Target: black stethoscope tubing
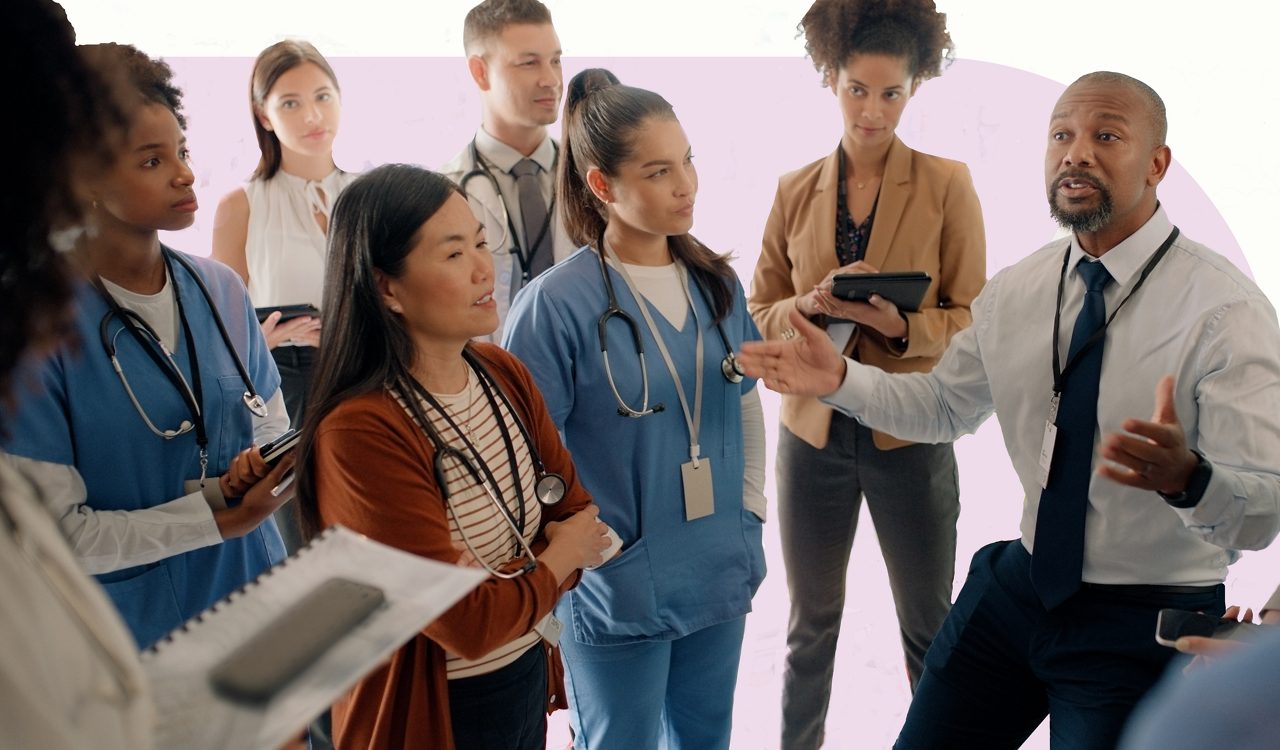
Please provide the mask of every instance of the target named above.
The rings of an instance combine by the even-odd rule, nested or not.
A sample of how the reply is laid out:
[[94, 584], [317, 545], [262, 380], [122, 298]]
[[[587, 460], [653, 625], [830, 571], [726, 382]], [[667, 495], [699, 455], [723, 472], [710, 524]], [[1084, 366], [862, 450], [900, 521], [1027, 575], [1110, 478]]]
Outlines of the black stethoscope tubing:
[[170, 356], [163, 356], [155, 350], [163, 348], [159, 336], [145, 320], [132, 311], [122, 307], [97, 278], [95, 287], [110, 308], [100, 323], [99, 329], [102, 346], [113, 366], [123, 379], [123, 371], [119, 364], [114, 339], [108, 334], [109, 322], [116, 317], [175, 388], [189, 411], [196, 434], [196, 440], [202, 455], [202, 474], [207, 457], [208, 436], [203, 410], [203, 392], [199, 358], [192, 328], [187, 318], [180, 288], [172, 264], [175, 259], [195, 282], [211, 313], [225, 348], [231, 358], [246, 389], [242, 399], [251, 412], [259, 416], [266, 416], [267, 410], [236, 350], [210, 292], [194, 267], [176, 251], [162, 245], [161, 251], [168, 275], [172, 282], [175, 304], [190, 359], [192, 377], [189, 387], [176, 363]]
[[[415, 379], [410, 378], [409, 383], [414, 392], [439, 413], [462, 442], [467, 452], [448, 444], [426, 415], [419, 417], [424, 432], [435, 448], [433, 474], [446, 506], [452, 511], [451, 496], [444, 467], [444, 458], [451, 457], [460, 463], [477, 485], [489, 487], [491, 496], [516, 535], [515, 552], [518, 556], [525, 545], [523, 535], [528, 521], [515, 444], [499, 404], [499, 398], [513, 419], [525, 444], [535, 471], [535, 498], [544, 505], [555, 505], [566, 494], [567, 486], [560, 474], [547, 471], [526, 427], [506, 393], [482, 364], [469, 351], [464, 350], [463, 355], [469, 367], [476, 372], [482, 390], [498, 424], [515, 488], [518, 518], [512, 511], [490, 467], [466, 433], [440, 402]], [[532, 558], [525, 563], [525, 572], [535, 564]]]
[[[645, 390], [647, 402], [647, 369], [644, 363], [644, 347], [642, 334], [634, 318], [619, 306], [604, 254], [599, 248], [593, 248], [597, 256], [607, 298], [606, 311], [596, 320], [601, 353], [607, 358], [607, 322], [614, 317], [623, 321], [630, 330], [635, 350], [641, 362], [642, 378], [646, 381]], [[715, 321], [715, 327], [726, 353], [720, 364], [721, 373], [727, 382], [733, 384], [741, 383], [744, 378], [744, 373], [736, 359], [729, 339], [723, 328], [722, 321]], [[622, 416], [637, 417], [664, 411], [666, 407], [660, 402], [649, 409], [643, 409], [638, 412], [621, 403], [617, 412]], [[704, 303], [711, 308], [710, 298], [695, 274], [689, 274]], [[598, 243], [601, 248], [604, 241], [602, 236]], [[637, 304], [643, 304], [643, 300], [636, 300]]]
[[[552, 198], [547, 208], [547, 213], [534, 241], [528, 244], [530, 248], [528, 255], [521, 245], [500, 187], [487, 162], [479, 153], [474, 136], [468, 147], [474, 167], [460, 178], [458, 184], [463, 193], [467, 194], [466, 186], [470, 180], [479, 177], [490, 183], [496, 197], [503, 204], [503, 212], [507, 225], [507, 232], [511, 239], [512, 250], [520, 267], [522, 279], [526, 283], [532, 279], [531, 271], [532, 252], [539, 247], [549, 231], [555, 209], [557, 196], [553, 193]], [[559, 155], [559, 147], [552, 141], [554, 151], [552, 167], [554, 173]]]

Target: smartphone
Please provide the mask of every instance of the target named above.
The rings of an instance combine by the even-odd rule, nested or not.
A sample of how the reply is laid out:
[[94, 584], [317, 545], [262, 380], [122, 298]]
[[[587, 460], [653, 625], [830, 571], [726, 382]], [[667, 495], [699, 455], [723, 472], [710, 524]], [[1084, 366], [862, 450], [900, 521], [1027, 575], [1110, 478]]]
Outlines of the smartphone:
[[385, 595], [380, 588], [344, 578], [336, 577], [325, 581], [289, 607], [215, 666], [209, 674], [210, 683], [218, 693], [235, 702], [260, 705], [269, 701], [384, 603]]
[[297, 447], [302, 434], [297, 430], [292, 429], [260, 447], [260, 455], [269, 466], [274, 468], [285, 455]]
[[1219, 619], [1202, 613], [1173, 609], [1163, 609], [1158, 612], [1155, 640], [1162, 645], [1173, 647], [1179, 638], [1185, 636], [1199, 636], [1240, 640], [1247, 639], [1255, 625], [1251, 623]]

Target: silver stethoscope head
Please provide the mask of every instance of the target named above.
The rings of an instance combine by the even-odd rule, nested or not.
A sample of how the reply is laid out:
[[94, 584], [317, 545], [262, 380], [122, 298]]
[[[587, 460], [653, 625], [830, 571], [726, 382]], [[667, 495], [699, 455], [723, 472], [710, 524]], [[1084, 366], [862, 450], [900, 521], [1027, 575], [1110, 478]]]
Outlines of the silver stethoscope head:
[[263, 398], [258, 394], [246, 391], [241, 395], [244, 402], [251, 413], [260, 418], [265, 418], [269, 415], [269, 411]]
[[537, 479], [534, 489], [535, 498], [544, 506], [556, 505], [563, 499], [567, 490], [566, 484], [562, 477], [555, 473], [545, 473]]
[[720, 367], [724, 377], [729, 383], [738, 384], [743, 381], [745, 374], [733, 353], [731, 351], [722, 359]]

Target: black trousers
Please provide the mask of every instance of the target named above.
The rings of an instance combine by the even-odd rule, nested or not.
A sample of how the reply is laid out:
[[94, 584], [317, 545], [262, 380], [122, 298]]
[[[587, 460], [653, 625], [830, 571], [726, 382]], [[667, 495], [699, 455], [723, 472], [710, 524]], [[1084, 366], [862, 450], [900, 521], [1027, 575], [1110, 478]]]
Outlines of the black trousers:
[[[281, 390], [290, 418], [291, 426], [295, 429], [301, 429], [306, 412], [306, 407], [316, 349], [309, 346], [279, 346], [270, 351], [281, 376]], [[302, 546], [300, 527], [295, 500], [290, 500], [273, 513], [288, 553], [292, 554]]]
[[449, 702], [456, 750], [545, 750], [547, 727], [546, 711], [547, 689], [546, 651], [540, 641], [529, 649], [513, 663], [491, 673], [449, 681]]
[[975, 553], [968, 579], [925, 658], [925, 672], [914, 696], [895, 750], [945, 749], [950, 750], [997, 750], [1018, 748], [1048, 714], [1052, 750], [1112, 750], [1133, 708], [1158, 679], [1176, 652], [1154, 642], [1157, 613], [1162, 608], [1198, 610], [1218, 617], [1225, 610], [1223, 585], [1208, 586], [1197, 592], [1175, 592], [1159, 586], [1087, 586], [1054, 610], [1045, 612], [1030, 583], [1030, 555], [1018, 540], [990, 544]]

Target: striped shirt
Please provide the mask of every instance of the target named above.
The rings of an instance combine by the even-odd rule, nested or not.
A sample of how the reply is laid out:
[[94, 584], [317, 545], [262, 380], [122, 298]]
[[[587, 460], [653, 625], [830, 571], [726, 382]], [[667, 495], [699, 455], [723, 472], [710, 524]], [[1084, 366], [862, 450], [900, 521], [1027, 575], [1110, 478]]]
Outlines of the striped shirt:
[[[428, 417], [442, 439], [469, 459], [483, 478], [485, 465], [496, 479], [499, 499], [505, 502], [515, 520], [519, 524], [518, 496], [523, 495], [525, 517], [523, 535], [527, 543], [532, 543], [541, 522], [541, 507], [534, 495], [535, 472], [529, 449], [511, 412], [500, 396], [494, 395], [513, 445], [522, 493], [517, 491], [511, 469], [510, 455], [494, 410], [474, 370], [468, 367], [468, 381], [463, 391], [456, 394], [432, 394], [454, 423], [419, 396], [419, 407]], [[443, 458], [448, 495], [450, 531], [453, 542], [461, 550], [469, 549], [463, 537], [464, 528], [476, 556], [493, 568], [500, 568], [522, 554], [516, 543], [511, 527], [489, 493], [476, 480], [462, 461], [453, 456]], [[540, 636], [533, 630], [476, 660], [469, 660], [447, 653], [447, 678], [455, 679], [491, 673], [513, 662], [539, 641]], [[412, 412], [398, 394], [392, 393], [412, 419]], [[473, 450], [479, 453], [480, 461], [475, 460]]]

